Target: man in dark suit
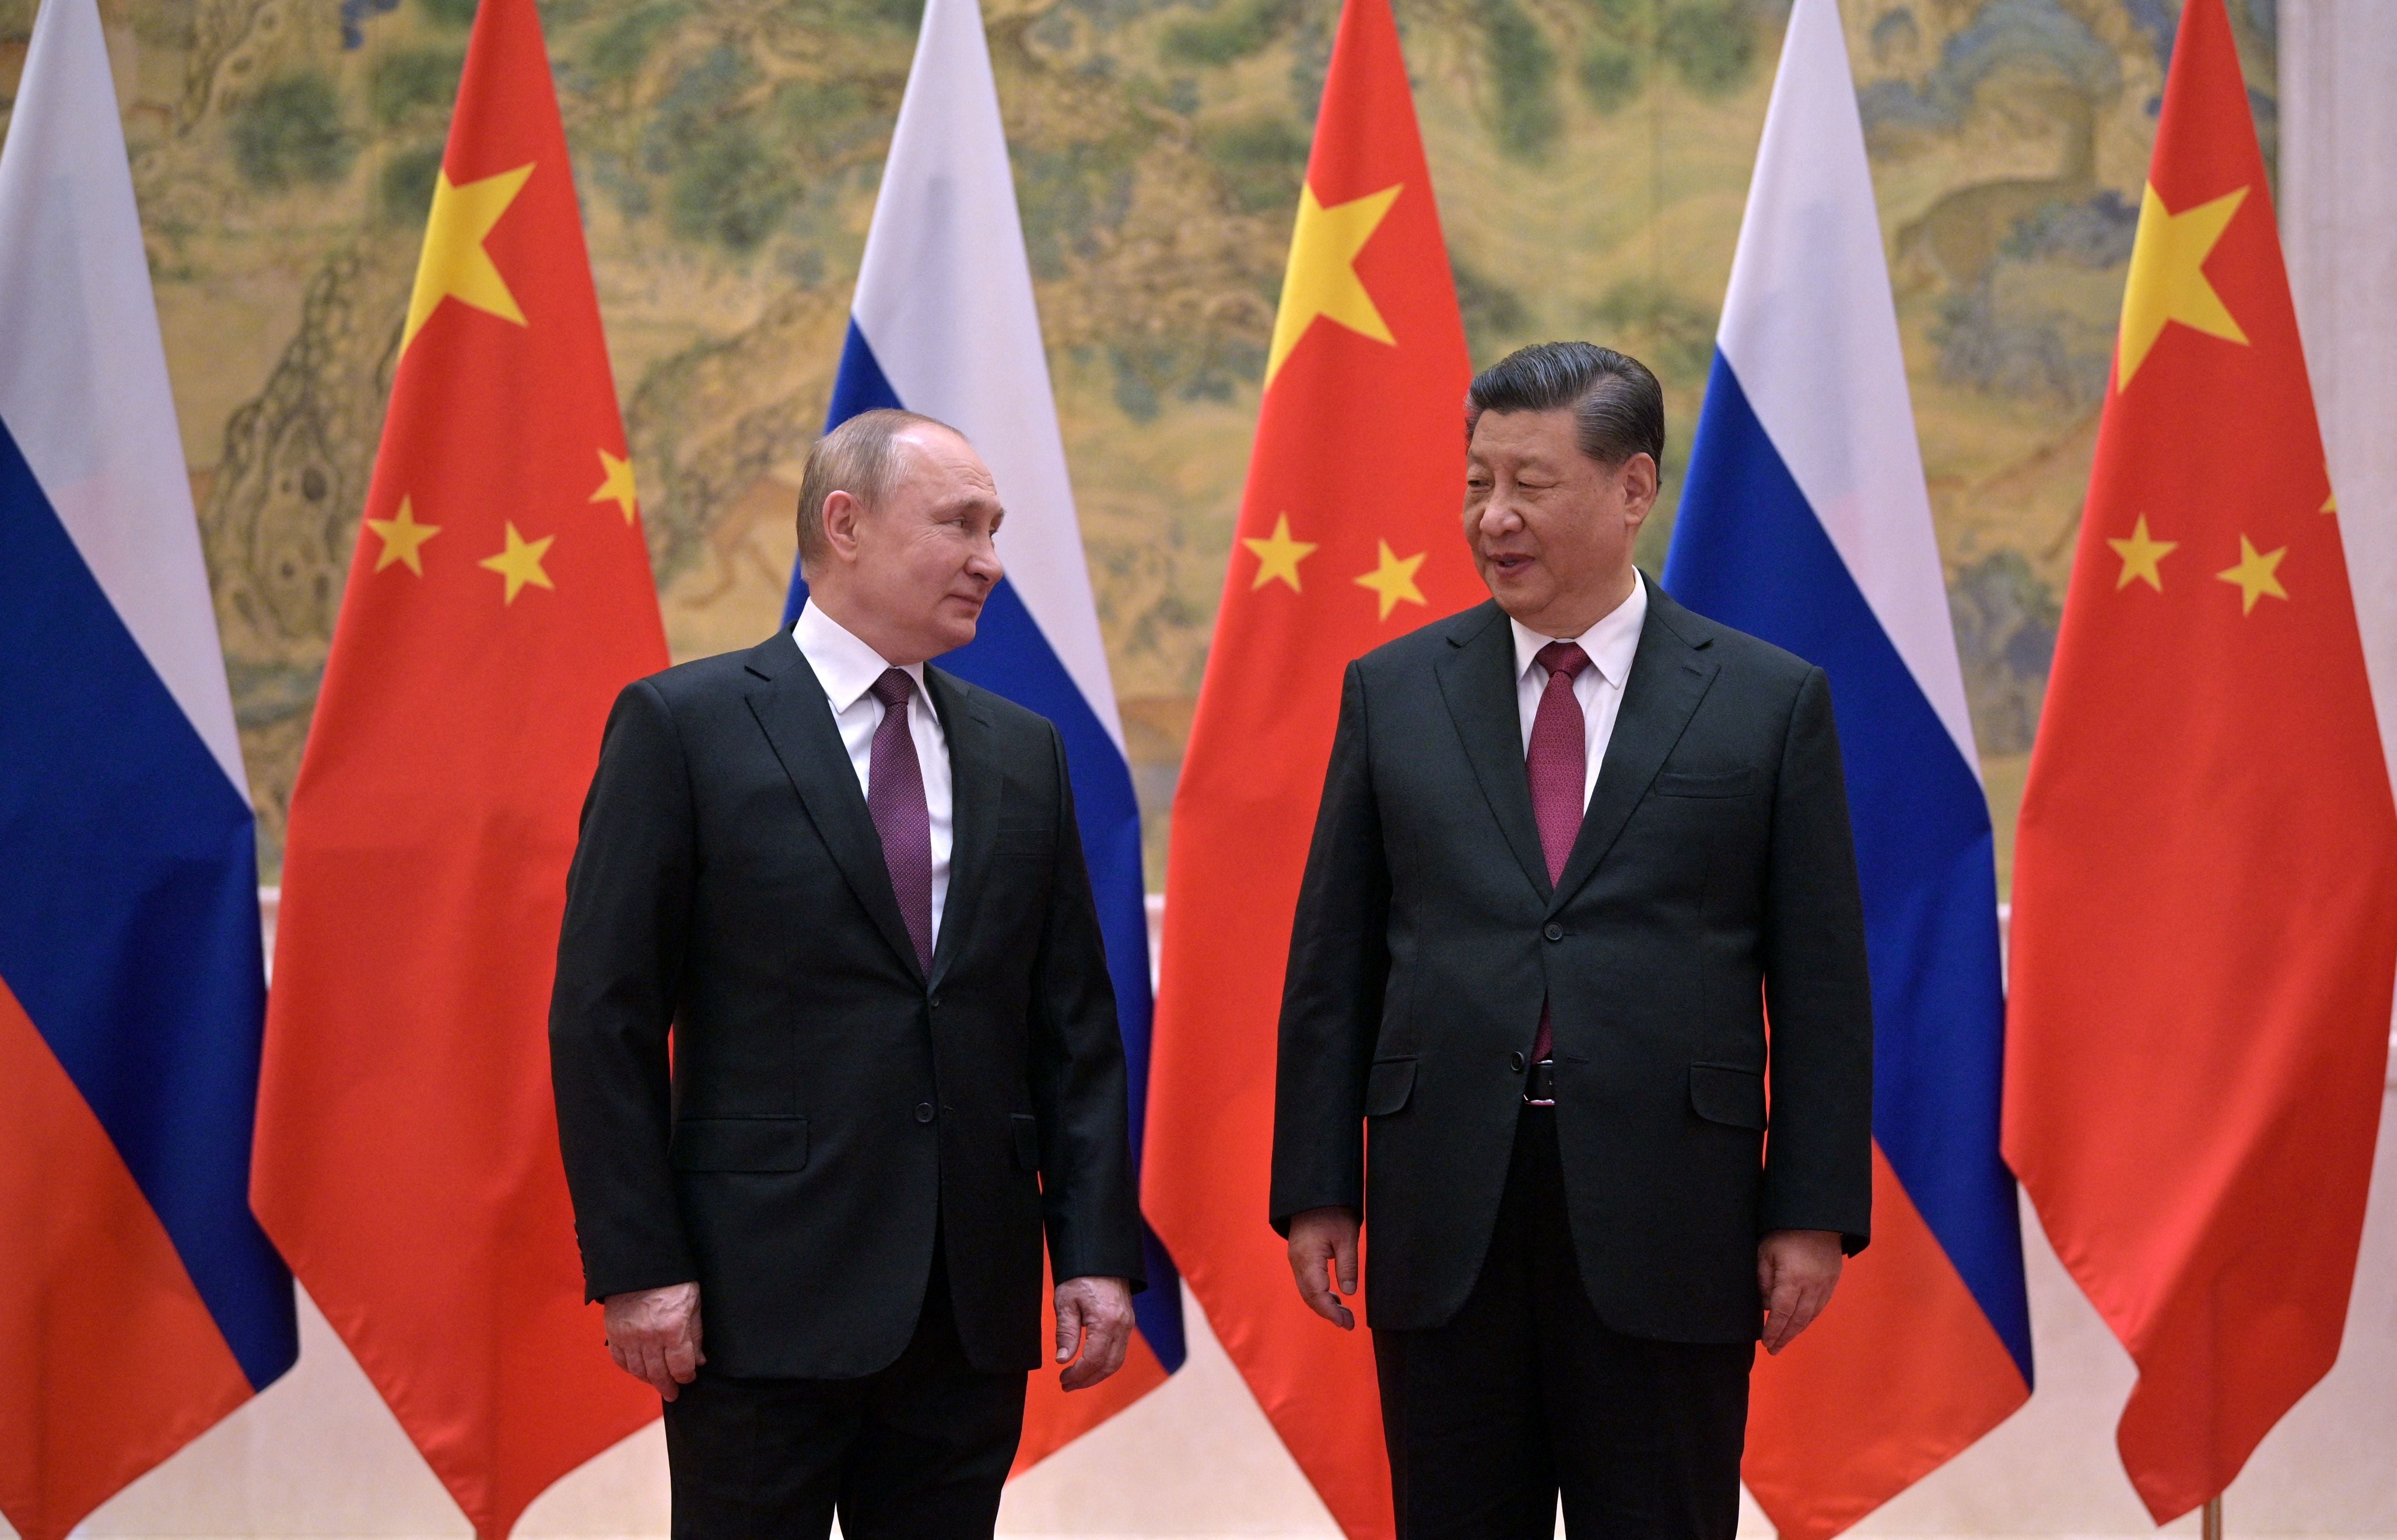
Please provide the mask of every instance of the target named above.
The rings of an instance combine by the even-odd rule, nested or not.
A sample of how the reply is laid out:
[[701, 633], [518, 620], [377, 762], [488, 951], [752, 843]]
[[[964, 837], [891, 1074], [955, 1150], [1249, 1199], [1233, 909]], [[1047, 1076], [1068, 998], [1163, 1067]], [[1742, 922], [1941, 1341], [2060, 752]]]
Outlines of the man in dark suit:
[[836, 1512], [850, 1538], [988, 1536], [1021, 1431], [1026, 1370], [1038, 1366], [1044, 1231], [1067, 1389], [1096, 1384], [1122, 1363], [1141, 1267], [1121, 1043], [1058, 732], [1046, 719], [923, 663], [969, 641], [1001, 569], [992, 541], [1003, 513], [987, 470], [961, 435], [926, 418], [878, 410], [843, 423], [812, 451], [800, 493], [800, 552], [811, 596], [796, 627], [751, 649], [672, 669], [626, 688], [609, 721], [569, 879], [550, 1026], [559, 1124], [590, 1297], [603, 1301], [610, 1353], [663, 1397], [676, 1537], [825, 1536]]
[[1346, 1329], [1362, 1217], [1373, 1241], [1368, 1297], [1400, 1536], [1493, 1540], [1551, 1535], [1560, 1493], [1570, 1533], [1641, 1540], [1727, 1540], [1734, 1533], [1748, 1373], [1757, 1339], [1776, 1352], [1813, 1319], [1868, 1231], [1871, 1024], [1860, 901], [1836, 733], [1823, 670], [1681, 609], [1633, 569], [1632, 543], [1655, 498], [1665, 428], [1658, 383], [1639, 362], [1584, 342], [1528, 347], [1477, 377], [1468, 396], [1465, 532], [1494, 601], [1423, 628], [1352, 663], [1296, 917], [1281, 1022], [1271, 1213], [1309, 1306]]

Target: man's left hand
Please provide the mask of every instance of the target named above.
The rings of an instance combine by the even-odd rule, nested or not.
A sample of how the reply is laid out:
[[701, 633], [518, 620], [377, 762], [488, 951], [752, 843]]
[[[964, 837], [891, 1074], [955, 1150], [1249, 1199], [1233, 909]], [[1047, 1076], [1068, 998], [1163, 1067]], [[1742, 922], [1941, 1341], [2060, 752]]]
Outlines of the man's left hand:
[[1843, 1265], [1841, 1236], [1838, 1231], [1785, 1229], [1770, 1232], [1760, 1241], [1758, 1252], [1759, 1287], [1766, 1318], [1761, 1339], [1768, 1353], [1776, 1355], [1813, 1322], [1830, 1300]]
[[1094, 1386], [1116, 1372], [1124, 1361], [1134, 1319], [1130, 1285], [1124, 1279], [1086, 1276], [1067, 1279], [1055, 1288], [1056, 1360], [1065, 1366], [1060, 1377], [1064, 1390], [1072, 1391]]

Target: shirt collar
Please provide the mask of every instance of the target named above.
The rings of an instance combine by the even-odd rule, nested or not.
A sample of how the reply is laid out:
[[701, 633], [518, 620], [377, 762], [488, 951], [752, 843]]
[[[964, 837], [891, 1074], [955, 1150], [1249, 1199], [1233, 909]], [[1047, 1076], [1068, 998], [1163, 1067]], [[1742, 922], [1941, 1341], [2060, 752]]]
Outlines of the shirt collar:
[[[819, 605], [808, 602], [792, 629], [792, 636], [821, 683], [836, 714], [848, 711], [893, 665], [831, 617]], [[903, 666], [920, 694], [925, 691], [924, 667], [920, 663]]]
[[1554, 639], [1533, 631], [1510, 618], [1519, 677], [1533, 669], [1536, 651], [1553, 639], [1578, 642], [1604, 680], [1617, 690], [1624, 688], [1636, 652], [1649, 606], [1646, 578], [1636, 575], [1633, 592], [1612, 611], [1577, 636]]

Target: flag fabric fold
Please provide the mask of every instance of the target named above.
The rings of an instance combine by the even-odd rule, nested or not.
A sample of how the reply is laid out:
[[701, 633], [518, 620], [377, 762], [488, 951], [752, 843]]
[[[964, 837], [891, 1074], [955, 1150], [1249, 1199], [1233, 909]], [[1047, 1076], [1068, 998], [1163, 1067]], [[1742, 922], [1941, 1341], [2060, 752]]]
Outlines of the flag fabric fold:
[[1802, 1339], [1756, 1370], [1744, 1478], [1784, 1537], [1835, 1534], [1977, 1440], [2029, 1398], [2030, 1346], [2015, 1184], [1999, 1157], [2003, 1021], [1991, 822], [1982, 788], [1919, 449], [1866, 148], [1836, 0], [1799, 0], [1791, 14], [1736, 253], [1716, 355], [1663, 580], [1669, 593], [1701, 613], [1788, 649], [1828, 670], [1839, 723], [1861, 880], [1875, 1010], [1874, 1245], [1851, 1262], [1832, 1306]]
[[99, 11], [92, 0], [46, 0], [36, 20], [0, 159], [0, 1513], [28, 1540], [51, 1540], [284, 1373], [297, 1356], [291, 1281], [247, 1205], [264, 991], [252, 815]]
[[656, 1394], [616, 1369], [604, 1350], [599, 1308], [584, 1302], [548, 1074], [547, 1011], [568, 868], [608, 709], [623, 684], [665, 666], [666, 649], [564, 139], [534, 0], [481, 0], [435, 190], [373, 479], [289, 815], [252, 1198], [268, 1232], [480, 1536], [500, 1537], [553, 1480], [658, 1415]]
[[[943, 421], [967, 435], [990, 468], [1008, 516], [998, 541], [1006, 574], [987, 601], [974, 643], [937, 661], [939, 666], [1043, 715], [1059, 727], [1101, 924], [1128, 1063], [1132, 1137], [1137, 1159], [1145, 1108], [1152, 1002], [1139, 812], [1067, 473], [986, 39], [976, 0], [930, 0], [874, 210], [825, 431], [866, 409], [901, 407]], [[1098, 1387], [1068, 1396], [1046, 1374], [1033, 1377], [1016, 1469], [1025, 1468], [1150, 1391], [1184, 1361], [1179, 1278], [1153, 1232], [1144, 1236], [1148, 1289], [1134, 1300], [1140, 1337], [1123, 1369]], [[783, 623], [796, 621], [807, 591], [796, 570]]]
[[1267, 1213], [1279, 1008], [1295, 904], [1336, 722], [1346, 663], [1401, 633], [1486, 598], [1463, 539], [1464, 395], [1470, 374], [1459, 309], [1389, 0], [1346, 0], [1335, 37], [1269, 351], [1255, 443], [1211, 652], [1173, 808], [1144, 1199], [1225, 1349], [1341, 1528], [1351, 1537], [1389, 1535], [1394, 1522], [1368, 1333], [1341, 1333], [1302, 1305]]
[[2167, 78], [2058, 644], [2017, 831], [2004, 1144], [2058, 1255], [2139, 1368], [2117, 1436], [2127, 1474], [2159, 1523], [2220, 1494], [2269, 1429], [2336, 1361], [2346, 1319], [2381, 1106], [2397, 940], [2397, 827], [2331, 489], [2245, 84], [2222, 0], [2188, 0]]

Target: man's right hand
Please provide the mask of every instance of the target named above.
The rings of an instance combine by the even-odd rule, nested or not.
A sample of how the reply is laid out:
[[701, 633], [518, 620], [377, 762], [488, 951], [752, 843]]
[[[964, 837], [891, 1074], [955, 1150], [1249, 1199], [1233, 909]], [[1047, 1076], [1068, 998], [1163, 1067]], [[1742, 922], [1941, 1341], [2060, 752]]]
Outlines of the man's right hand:
[[690, 1383], [705, 1359], [701, 1345], [700, 1285], [694, 1281], [607, 1296], [603, 1301], [606, 1341], [612, 1358], [619, 1368], [650, 1385], [666, 1402], [676, 1400], [679, 1386]]
[[[1309, 1308], [1344, 1330], [1354, 1329], [1355, 1317], [1339, 1296], [1357, 1293], [1360, 1218], [1357, 1211], [1340, 1206], [1306, 1210], [1292, 1218], [1288, 1234], [1288, 1255], [1300, 1294]], [[1338, 1293], [1333, 1292], [1332, 1279], [1336, 1276]]]

